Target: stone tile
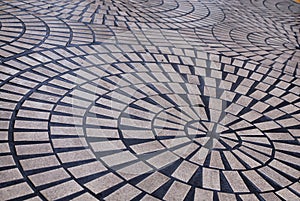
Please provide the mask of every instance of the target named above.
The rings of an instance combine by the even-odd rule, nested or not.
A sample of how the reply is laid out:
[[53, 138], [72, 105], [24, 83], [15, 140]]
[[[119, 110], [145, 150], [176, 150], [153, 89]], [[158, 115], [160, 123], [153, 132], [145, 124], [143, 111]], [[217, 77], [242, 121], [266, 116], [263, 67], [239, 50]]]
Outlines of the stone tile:
[[107, 164], [111, 166], [117, 165], [131, 161], [133, 161], [137, 159], [135, 155], [134, 155], [128, 151], [123, 151], [125, 152], [122, 152], [106, 156], [101, 159]]
[[129, 184], [126, 184], [126, 185], [120, 188], [116, 191], [111, 194], [104, 199], [108, 200], [117, 201], [126, 200], [130, 200], [135, 197], [139, 194], [141, 193], [141, 191]]
[[54, 155], [48, 156], [32, 158], [28, 159], [20, 160], [20, 162], [24, 170], [31, 170], [43, 168], [57, 166], [60, 164], [56, 157]]
[[249, 170], [251, 171], [246, 171], [241, 174], [245, 175], [258, 189], [260, 189], [261, 191], [274, 190], [272, 186], [267, 182], [254, 170]]
[[146, 194], [141, 200], [142, 201], [157, 201], [160, 200], [152, 196]]
[[268, 193], [259, 194], [265, 199], [268, 200], [280, 201], [281, 200], [279, 196], [272, 192]]
[[86, 187], [90, 189], [90, 190], [96, 194], [97, 194], [114, 186], [122, 182], [123, 180], [120, 178], [116, 176], [112, 173], [110, 173], [95, 179], [85, 184]]
[[29, 155], [40, 154], [53, 153], [53, 152], [52, 148], [50, 144], [43, 143], [43, 144], [25, 145], [17, 145], [16, 147], [16, 151], [18, 155]]
[[284, 163], [281, 162], [277, 160], [273, 160], [270, 164], [270, 166], [278, 170], [286, 173], [293, 177], [297, 178], [298, 177], [300, 173], [295, 169], [294, 168], [284, 164]]
[[0, 153], [10, 153], [10, 151], [9, 144], [7, 143], [0, 143]]
[[145, 174], [151, 171], [153, 171], [153, 168], [152, 168], [148, 165], [143, 162], [138, 162], [131, 165], [129, 165], [117, 171], [119, 174], [127, 180], [129, 180], [133, 178], [138, 177], [140, 175]]
[[20, 173], [18, 169], [14, 168], [15, 169], [9, 169], [1, 171], [0, 172], [1, 180], [0, 182], [2, 183], [12, 181], [18, 180], [23, 178], [22, 174]]
[[238, 172], [232, 171], [224, 171], [223, 173], [234, 192], [249, 192], [249, 190], [244, 182]]
[[151, 193], [153, 192], [167, 182], [169, 179], [168, 177], [158, 172], [155, 172], [149, 176], [145, 179], [137, 184], [138, 187], [149, 193]]
[[258, 171], [262, 173], [267, 176], [267, 177], [271, 179], [279, 185], [283, 187], [284, 187], [290, 184], [291, 182], [286, 178], [279, 173], [268, 167], [262, 167], [264, 168], [260, 168]]
[[64, 169], [60, 168], [58, 169], [57, 169], [49, 171], [36, 174], [29, 176], [29, 178], [34, 185], [37, 186], [43, 185], [58, 181], [65, 179], [70, 178], [70, 177], [66, 171]]
[[54, 200], [66, 197], [67, 196], [74, 194], [83, 190], [84, 189], [80, 186], [74, 181], [69, 181], [64, 183], [63, 183], [46, 189], [41, 191], [41, 192], [46, 198], [50, 200]]
[[178, 157], [172, 153], [168, 151], [160, 154], [159, 154], [152, 158], [146, 161], [148, 162], [152, 165], [157, 168], [161, 168], [174, 162], [178, 159]]
[[42, 199], [41, 198], [36, 196], [37, 197], [30, 198], [25, 200], [28, 201], [42, 201]]
[[0, 167], [3, 167], [14, 166], [15, 164], [13, 157], [10, 155], [6, 155], [8, 156], [0, 156]]
[[259, 201], [259, 200], [256, 195], [252, 194], [246, 194], [242, 195], [239, 195], [240, 198], [244, 201]]
[[77, 161], [83, 160], [94, 159], [95, 157], [93, 153], [89, 150], [88, 149], [86, 150], [73, 151], [60, 153], [59, 152], [58, 156], [63, 163], [65, 163]]
[[171, 186], [168, 191], [164, 197], [164, 200], [183, 200], [187, 194], [190, 188], [191, 187], [183, 183], [175, 181]]
[[8, 200], [13, 199], [27, 195], [31, 194], [35, 193], [34, 192], [29, 186], [27, 183], [23, 182], [24, 183], [21, 183], [5, 187], [0, 189], [0, 198], [4, 200]]
[[208, 188], [214, 190], [220, 190], [220, 174], [218, 170], [211, 169], [207, 168], [203, 168], [203, 187]]
[[198, 188], [196, 188], [195, 191], [195, 195], [194, 200], [204, 201], [209, 200], [213, 200], [213, 191], [206, 190]]
[[104, 166], [104, 165], [97, 161], [89, 163], [79, 165], [79, 166], [72, 167], [68, 169], [75, 178], [79, 178], [91, 175], [98, 173], [103, 172], [107, 170]]
[[283, 198], [285, 200], [298, 200], [299, 198], [300, 197], [288, 189], [283, 189], [281, 190], [276, 192], [276, 194]]
[[189, 162], [184, 162], [186, 161], [182, 162], [178, 168], [176, 169], [172, 175], [174, 177], [186, 182], [192, 177], [196, 170], [197, 170], [198, 166], [193, 164]]
[[222, 201], [228, 201], [236, 199], [236, 196], [233, 194], [219, 192], [218, 195], [219, 200]]

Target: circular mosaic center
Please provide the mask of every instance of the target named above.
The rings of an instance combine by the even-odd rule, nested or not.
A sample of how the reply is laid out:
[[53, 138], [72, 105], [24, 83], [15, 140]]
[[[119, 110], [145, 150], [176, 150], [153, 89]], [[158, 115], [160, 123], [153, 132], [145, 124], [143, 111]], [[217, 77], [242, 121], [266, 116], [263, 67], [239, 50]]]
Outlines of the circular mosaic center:
[[199, 143], [199, 145], [204, 147], [210, 150], [231, 150], [237, 148], [240, 144], [241, 146], [241, 140], [239, 136], [231, 129], [227, 127], [217, 123], [199, 120], [199, 121], [195, 120], [197, 121], [192, 121], [187, 124], [186, 127], [186, 131], [189, 136], [197, 143]]

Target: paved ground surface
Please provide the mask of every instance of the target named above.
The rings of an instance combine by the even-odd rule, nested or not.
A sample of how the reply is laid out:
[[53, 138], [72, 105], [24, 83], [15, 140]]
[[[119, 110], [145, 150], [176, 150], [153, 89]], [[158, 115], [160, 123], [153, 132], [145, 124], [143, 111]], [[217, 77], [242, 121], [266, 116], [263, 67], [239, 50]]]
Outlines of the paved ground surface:
[[295, 201], [300, 199], [300, 11], [300, 5], [288, 0], [236, 0], [230, 1], [184, 0], [1, 0], [0, 6], [0, 200], [148, 200], [216, 200], [225, 201], [242, 200], [249, 201], [262, 200], [271, 201], [284, 200]]

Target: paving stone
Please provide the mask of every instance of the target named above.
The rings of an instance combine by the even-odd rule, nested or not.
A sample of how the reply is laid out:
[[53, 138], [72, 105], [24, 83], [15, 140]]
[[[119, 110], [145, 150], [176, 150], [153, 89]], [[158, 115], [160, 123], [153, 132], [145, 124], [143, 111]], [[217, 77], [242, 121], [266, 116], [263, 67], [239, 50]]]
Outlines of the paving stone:
[[10, 155], [6, 155], [8, 156], [0, 156], [1, 161], [0, 162], [0, 167], [14, 166], [15, 164], [13, 157]]
[[10, 169], [4, 170], [0, 172], [1, 178], [1, 183], [5, 183], [6, 182], [18, 180], [23, 178], [22, 174], [20, 173], [18, 169], [14, 168], [15, 169]]
[[169, 179], [169, 178], [162, 174], [158, 172], [155, 172], [148, 177], [139, 183], [137, 186], [142, 189], [149, 193], [151, 193], [158, 189], [161, 186], [166, 183]]
[[88, 188], [93, 192], [97, 194], [114, 186], [122, 182], [122, 180], [118, 177], [111, 173], [108, 174], [91, 181], [84, 185]]
[[67, 174], [68, 173], [61, 168], [59, 169], [57, 169], [49, 171], [36, 174], [29, 176], [29, 178], [33, 183], [36, 186], [44, 185], [50, 183], [59, 181], [71, 177]]
[[82, 201], [80, 200], [85, 201], [95, 201], [99, 200], [92, 195], [88, 193], [85, 193], [81, 195], [77, 197], [76, 197], [73, 199], [70, 200], [75, 201]]
[[63, 183], [46, 189], [41, 191], [41, 192], [46, 198], [50, 200], [54, 200], [66, 197], [81, 191], [84, 189], [74, 181], [69, 181], [64, 183]]
[[110, 1], [71, 1], [5, 0], [0, 2], [0, 188], [0, 200], [215, 200], [299, 200], [300, 104], [299, 4], [292, 1], [275, 0], [253, 1], [246, 0], [224, 1], [191, 0], [143, 1], [130, 0]]
[[0, 195], [1, 199], [6, 200], [14, 199], [20, 197], [31, 194], [35, 193], [34, 192], [29, 186], [26, 182], [22, 182], [24, 183], [21, 183], [5, 187], [1, 188], [0, 191]]
[[20, 161], [21, 164], [23, 169], [26, 170], [31, 170], [43, 168], [57, 166], [59, 165], [59, 162], [56, 157], [52, 155], [53, 156], [48, 156], [38, 157], [21, 160]]
[[164, 197], [165, 200], [181, 200], [185, 197], [188, 192], [190, 188], [191, 187], [183, 183], [175, 181], [169, 189], [165, 196]]
[[116, 191], [111, 194], [107, 197], [106, 196], [106, 200], [128, 200], [132, 199], [138, 195], [141, 191], [129, 184], [126, 184], [126, 185], [120, 188]]
[[286, 200], [295, 200], [299, 199], [299, 197], [291, 191], [288, 189], [285, 189], [281, 190], [275, 193], [277, 194], [281, 197]]

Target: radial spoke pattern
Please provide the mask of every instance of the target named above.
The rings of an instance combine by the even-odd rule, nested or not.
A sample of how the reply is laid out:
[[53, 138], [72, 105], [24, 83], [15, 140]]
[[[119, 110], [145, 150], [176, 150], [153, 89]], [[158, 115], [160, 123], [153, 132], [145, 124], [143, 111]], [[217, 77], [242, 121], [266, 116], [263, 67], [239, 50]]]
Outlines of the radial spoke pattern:
[[299, 48], [299, 5], [293, 2], [236, 0], [223, 2], [186, 0], [72, 1], [41, 1], [14, 0], [0, 2], [0, 200], [196, 200], [272, 200], [300, 200], [300, 109]]

